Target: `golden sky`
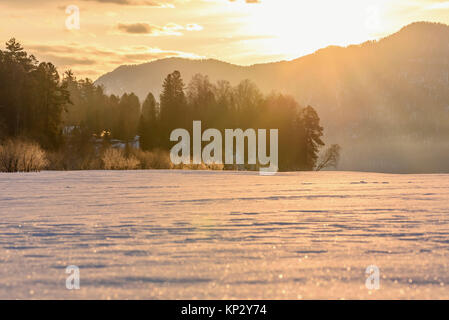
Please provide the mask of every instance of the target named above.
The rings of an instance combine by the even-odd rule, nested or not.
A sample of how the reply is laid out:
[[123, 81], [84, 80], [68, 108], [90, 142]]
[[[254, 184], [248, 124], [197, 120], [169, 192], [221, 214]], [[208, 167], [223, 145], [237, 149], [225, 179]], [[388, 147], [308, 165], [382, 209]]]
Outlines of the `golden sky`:
[[[296, 58], [330, 45], [347, 45], [381, 37], [397, 31], [403, 26], [416, 21], [428, 21], [449, 23], [449, 1], [438, 0], [245, 0], [42, 0], [0, 0], [0, 39], [3, 43], [13, 36], [41, 60], [53, 62], [62, 71], [72, 68], [78, 77], [89, 77], [95, 79], [103, 73], [110, 71], [123, 64], [138, 64], [165, 57], [176, 56], [196, 58], [213, 58], [242, 65]], [[70, 15], [65, 11], [71, 4], [79, 8], [80, 28], [69, 30], [65, 22]]]

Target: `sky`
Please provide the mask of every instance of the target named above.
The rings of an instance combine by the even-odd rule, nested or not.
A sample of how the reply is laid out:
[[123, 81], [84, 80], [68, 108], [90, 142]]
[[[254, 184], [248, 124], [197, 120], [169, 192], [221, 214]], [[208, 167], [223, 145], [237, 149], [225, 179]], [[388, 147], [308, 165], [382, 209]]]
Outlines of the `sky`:
[[61, 72], [71, 68], [79, 78], [88, 77], [94, 79], [124, 64], [139, 64], [166, 57], [211, 58], [242, 65], [294, 59], [330, 45], [349, 45], [380, 38], [395, 32], [407, 24], [418, 21], [427, 21], [449, 23], [449, 1], [440, 0], [233, 0], [20, 0], [0, 0], [0, 42], [4, 43], [13, 37], [40, 60], [53, 62]]

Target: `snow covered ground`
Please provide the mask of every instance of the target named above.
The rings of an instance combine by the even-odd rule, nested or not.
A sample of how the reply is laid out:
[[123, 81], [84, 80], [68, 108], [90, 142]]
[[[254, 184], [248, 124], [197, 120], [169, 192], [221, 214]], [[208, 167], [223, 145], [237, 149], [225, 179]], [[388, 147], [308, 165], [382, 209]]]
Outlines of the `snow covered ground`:
[[[78, 298], [207, 299], [237, 298], [248, 299], [377, 298], [449, 298], [449, 175], [396, 175], [344, 172], [282, 173], [275, 176], [260, 176], [256, 173], [177, 171], [82, 171], [78, 172], [44, 172], [33, 174], [0, 174], [0, 299], [31, 298]], [[365, 287], [365, 268], [375, 264], [380, 270], [380, 290], [370, 290]], [[80, 290], [67, 290], [65, 267], [76, 264], [80, 269]]]

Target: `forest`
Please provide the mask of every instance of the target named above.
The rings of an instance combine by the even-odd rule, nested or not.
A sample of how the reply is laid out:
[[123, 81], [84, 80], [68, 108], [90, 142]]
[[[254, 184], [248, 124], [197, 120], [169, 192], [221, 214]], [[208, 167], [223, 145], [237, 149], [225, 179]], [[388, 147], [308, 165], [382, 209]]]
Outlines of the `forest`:
[[[316, 170], [337, 165], [340, 148], [335, 144], [324, 150], [323, 131], [318, 114], [312, 106], [303, 107], [290, 96], [273, 92], [265, 96], [250, 79], [242, 81], [235, 86], [224, 80], [212, 83], [206, 75], [197, 74], [186, 84], [177, 70], [165, 76], [159, 100], [150, 92], [142, 103], [134, 93], [125, 93], [121, 96], [107, 95], [104, 87], [97, 85], [90, 79], [79, 79], [69, 70], [60, 76], [55, 66], [49, 62], [39, 62], [34, 56], [27, 53], [14, 38], [6, 42], [6, 50], [0, 50], [0, 171], [36, 171], [42, 169], [59, 170], [108, 169], [143, 169], [176, 168], [169, 160], [168, 153], [173, 144], [169, 138], [171, 131], [177, 128], [191, 129], [192, 120], [202, 121], [203, 129], [216, 128], [220, 130], [239, 128], [244, 130], [250, 128], [279, 129], [279, 169], [283, 171]], [[232, 166], [218, 164], [214, 166], [191, 166], [187, 169], [242, 169]], [[115, 142], [120, 142], [121, 147], [114, 147]], [[243, 169], [257, 169], [249, 166]], [[134, 143], [138, 139], [138, 148]]]

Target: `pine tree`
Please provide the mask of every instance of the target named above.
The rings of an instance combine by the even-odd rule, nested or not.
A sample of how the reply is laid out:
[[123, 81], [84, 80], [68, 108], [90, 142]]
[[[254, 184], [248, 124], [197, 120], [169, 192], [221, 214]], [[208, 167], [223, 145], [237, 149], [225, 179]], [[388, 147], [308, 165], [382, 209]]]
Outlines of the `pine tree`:
[[301, 144], [302, 164], [304, 165], [303, 170], [312, 170], [315, 168], [318, 158], [319, 149], [325, 145], [321, 138], [322, 138], [323, 134], [323, 127], [320, 126], [320, 119], [316, 111], [310, 106], [309, 106], [300, 111], [299, 122], [301, 134], [300, 140]]
[[65, 83], [60, 81], [59, 75], [54, 65], [50, 63], [43, 62], [39, 64], [33, 55], [29, 55], [14, 38], [6, 42], [6, 51], [0, 51], [0, 122], [6, 135], [12, 137], [21, 135], [30, 136], [46, 148], [58, 148], [62, 142], [62, 114], [70, 100]]
[[161, 131], [161, 145], [168, 149], [170, 145], [169, 137], [172, 130], [178, 128], [187, 128], [188, 122], [186, 104], [186, 99], [184, 91], [184, 84], [179, 71], [174, 71], [165, 78], [163, 85], [163, 90], [160, 96], [160, 109]]
[[158, 139], [157, 120], [158, 116], [157, 105], [156, 101], [152, 93], [149, 93], [146, 98], [142, 106], [142, 113], [140, 117], [139, 125], [140, 145], [143, 150], [150, 150], [158, 146]]
[[118, 114], [119, 116], [117, 120], [118, 121], [114, 135], [118, 138], [125, 141], [129, 141], [133, 139], [137, 134], [140, 115], [140, 103], [138, 97], [133, 93], [128, 94], [124, 93], [120, 99]]

